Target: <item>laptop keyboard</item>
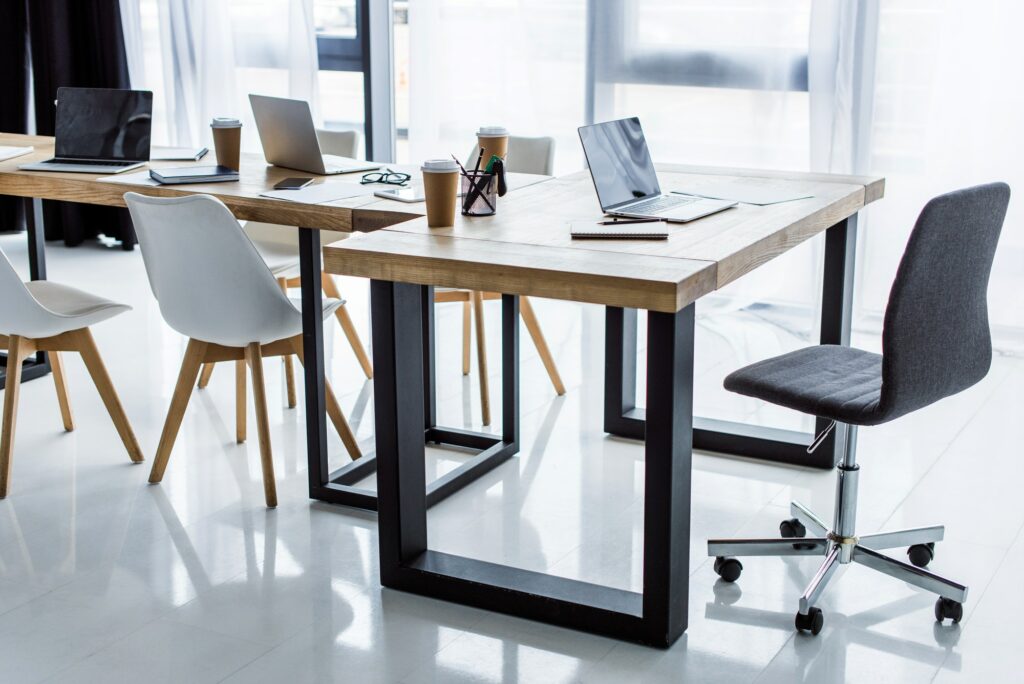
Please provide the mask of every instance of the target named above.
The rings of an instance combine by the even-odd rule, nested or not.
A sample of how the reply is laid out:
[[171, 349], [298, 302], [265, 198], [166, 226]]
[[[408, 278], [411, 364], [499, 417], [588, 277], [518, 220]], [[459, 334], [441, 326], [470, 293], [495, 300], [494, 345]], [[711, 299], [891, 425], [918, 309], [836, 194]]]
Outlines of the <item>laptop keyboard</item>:
[[655, 214], [664, 210], [681, 206], [694, 202], [698, 198], [676, 195], [663, 195], [631, 205], [626, 209], [631, 213]]
[[137, 162], [123, 161], [101, 161], [74, 159], [61, 159], [55, 158], [41, 162], [48, 164], [74, 164], [90, 166], [128, 166], [136, 163]]

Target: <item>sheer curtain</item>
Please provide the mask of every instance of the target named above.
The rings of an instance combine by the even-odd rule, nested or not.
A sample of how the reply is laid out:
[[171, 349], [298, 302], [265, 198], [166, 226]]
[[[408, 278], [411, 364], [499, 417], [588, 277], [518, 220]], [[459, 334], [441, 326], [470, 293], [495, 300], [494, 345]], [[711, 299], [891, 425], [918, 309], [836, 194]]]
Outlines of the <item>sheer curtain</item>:
[[910, 0], [885, 0], [881, 5], [870, 170], [887, 177], [886, 198], [868, 210], [870, 227], [862, 236], [862, 269], [858, 276], [861, 325], [878, 328], [894, 270], [918, 212], [930, 197], [956, 188], [996, 180], [1007, 181], [1017, 196], [1011, 199], [992, 274], [989, 292], [990, 315], [997, 349], [1020, 352], [1024, 347], [1024, 309], [1019, 302], [1024, 286], [1024, 208], [1017, 197], [1024, 189], [1024, 167], [1019, 159], [1024, 146], [1024, 90], [1019, 70], [1024, 61], [1024, 44], [1018, 28], [1024, 24], [1024, 3], [1007, 0], [950, 0], [940, 3], [923, 3]]
[[240, 118], [243, 123], [243, 149], [259, 150], [259, 144], [247, 96], [251, 92], [310, 100], [317, 123], [318, 61], [312, 0], [120, 0], [132, 85], [154, 90], [154, 140], [155, 144], [188, 145], [209, 144], [209, 121], [218, 115]]

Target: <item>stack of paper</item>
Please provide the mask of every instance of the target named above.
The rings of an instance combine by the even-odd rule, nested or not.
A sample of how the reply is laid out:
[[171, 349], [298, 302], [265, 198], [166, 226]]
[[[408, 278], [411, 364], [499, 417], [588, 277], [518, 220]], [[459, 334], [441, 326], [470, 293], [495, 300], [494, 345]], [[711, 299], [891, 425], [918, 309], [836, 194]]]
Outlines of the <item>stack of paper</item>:
[[372, 194], [374, 188], [360, 184], [340, 182], [324, 182], [312, 185], [296, 190], [272, 190], [264, 192], [259, 196], [302, 203], [318, 204], [356, 196]]

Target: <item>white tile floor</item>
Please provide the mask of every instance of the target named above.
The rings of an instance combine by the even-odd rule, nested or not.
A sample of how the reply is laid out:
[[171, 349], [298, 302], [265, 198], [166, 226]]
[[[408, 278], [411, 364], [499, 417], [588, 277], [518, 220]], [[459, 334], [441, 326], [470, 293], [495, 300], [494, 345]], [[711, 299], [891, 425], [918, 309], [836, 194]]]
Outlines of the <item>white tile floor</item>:
[[[694, 460], [690, 627], [673, 649], [661, 651], [390, 591], [378, 587], [375, 516], [312, 502], [307, 497], [302, 409], [284, 409], [280, 362], [268, 361], [272, 430], [281, 507], [264, 509], [256, 442], [234, 445], [231, 372], [220, 368], [207, 391], [195, 392], [163, 485], [146, 486], [149, 465], [131, 466], [79, 360], [66, 362], [78, 430], [63, 433], [51, 380], [36, 380], [23, 386], [11, 496], [0, 503], [0, 682], [322, 682], [663, 681], [714, 682], [1007, 681], [1018, 678], [1019, 615], [1024, 608], [1024, 509], [1019, 496], [1022, 470], [1015, 429], [1024, 407], [1024, 362], [998, 357], [987, 380], [961, 395], [887, 426], [861, 431], [861, 531], [939, 521], [949, 526], [933, 567], [971, 585], [971, 595], [960, 627], [934, 625], [931, 596], [853, 566], [825, 594], [826, 627], [817, 639], [793, 634], [792, 619], [797, 598], [816, 560], [750, 559], [738, 585], [718, 583], [701, 547], [708, 536], [772, 534], [794, 496], [829, 515], [833, 494], [832, 474], [698, 454]], [[599, 308], [540, 300], [536, 305], [570, 392], [556, 399], [528, 339], [523, 340], [521, 455], [430, 511], [430, 539], [440, 549], [638, 590], [641, 574], [643, 451], [639, 444], [605, 436], [600, 429], [603, 315]], [[145, 453], [153, 455], [185, 342], [164, 325], [149, 292], [138, 253], [52, 244], [47, 247], [50, 277], [131, 303], [136, 310], [94, 329]], [[794, 414], [729, 397], [720, 389], [721, 376], [753, 354], [764, 355], [799, 344], [799, 340], [749, 315], [707, 315], [699, 320], [697, 406], [705, 413], [792, 426], [806, 425]], [[440, 422], [478, 427], [477, 384], [459, 374], [459, 310], [453, 305], [438, 307]], [[340, 334], [329, 325], [330, 374], [361, 439], [372, 442], [372, 396]], [[366, 283], [345, 281], [343, 289], [365, 331]], [[24, 267], [24, 236], [4, 235], [0, 246]], [[457, 456], [435, 450], [427, 467], [435, 473], [455, 467]], [[491, 349], [498, 350], [498, 305], [489, 304]], [[329, 432], [336, 463], [342, 462], [340, 441]]]

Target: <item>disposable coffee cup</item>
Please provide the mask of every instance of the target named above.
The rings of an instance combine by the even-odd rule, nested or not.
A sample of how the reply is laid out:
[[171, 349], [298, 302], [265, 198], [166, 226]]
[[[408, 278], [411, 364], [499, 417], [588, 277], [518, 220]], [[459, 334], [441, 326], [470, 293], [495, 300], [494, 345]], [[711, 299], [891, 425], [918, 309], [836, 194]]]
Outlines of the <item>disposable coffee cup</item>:
[[426, 160], [421, 167], [426, 205], [428, 226], [432, 228], [441, 227], [450, 227], [454, 225], [456, 208], [459, 173], [458, 165], [452, 160]]
[[506, 128], [499, 126], [482, 126], [477, 132], [478, 144], [483, 153], [483, 157], [480, 170], [484, 170], [491, 157], [495, 155], [505, 160], [507, 156], [509, 137], [509, 133]]
[[211, 125], [217, 164], [236, 170], [240, 170], [240, 161], [241, 123], [238, 119], [222, 117], [212, 119]]

